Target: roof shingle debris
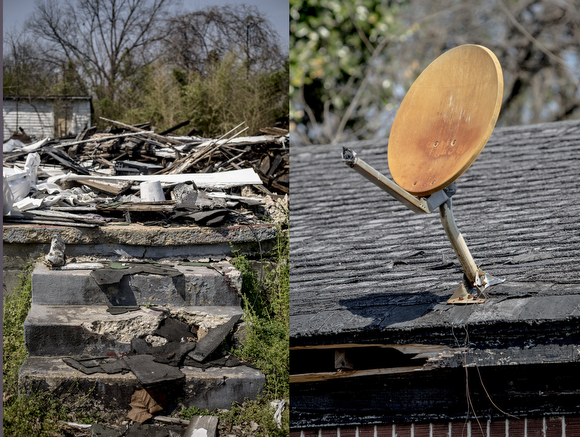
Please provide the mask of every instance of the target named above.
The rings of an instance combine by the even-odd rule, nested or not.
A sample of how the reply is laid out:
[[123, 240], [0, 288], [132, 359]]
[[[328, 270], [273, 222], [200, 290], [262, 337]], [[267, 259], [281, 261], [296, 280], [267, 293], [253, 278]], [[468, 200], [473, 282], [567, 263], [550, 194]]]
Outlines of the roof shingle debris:
[[136, 337], [131, 340], [131, 352], [127, 355], [119, 358], [107, 356], [89, 356], [67, 357], [63, 358], [63, 362], [87, 375], [98, 373], [112, 374], [133, 372], [141, 384], [146, 387], [154, 385], [178, 382], [186, 377], [178, 368], [185, 365], [205, 369], [213, 366], [234, 367], [242, 364], [235, 356], [221, 352], [215, 352], [226, 340], [226, 338], [242, 315], [232, 316], [228, 321], [210, 329], [207, 333], [195, 325], [190, 325], [174, 318], [168, 317], [162, 321], [150, 340], [151, 341], [161, 337], [165, 343], [159, 346], [155, 346], [144, 338]]
[[286, 209], [284, 197], [289, 191], [288, 131], [277, 128], [266, 128], [252, 136], [239, 136], [248, 129], [242, 129], [243, 123], [218, 139], [209, 139], [193, 136], [169, 136], [170, 130], [157, 135], [149, 124], [131, 126], [111, 120], [102, 119], [112, 125], [121, 127], [99, 132], [90, 127], [76, 137], [46, 138], [28, 144], [12, 139], [3, 155], [5, 183], [11, 190], [4, 190], [5, 222], [52, 224], [92, 227], [117, 222], [141, 222], [166, 226], [193, 223], [203, 226], [217, 226], [230, 222], [246, 221], [259, 222], [261, 217], [277, 219], [276, 209]]

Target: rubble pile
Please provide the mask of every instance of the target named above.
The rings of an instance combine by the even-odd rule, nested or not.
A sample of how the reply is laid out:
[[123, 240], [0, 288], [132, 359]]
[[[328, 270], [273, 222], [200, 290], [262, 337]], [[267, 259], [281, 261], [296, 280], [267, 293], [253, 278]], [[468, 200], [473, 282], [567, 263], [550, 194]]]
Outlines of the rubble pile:
[[24, 135], [14, 137], [4, 144], [4, 222], [35, 223], [70, 226], [93, 227], [116, 222], [138, 222], [145, 225], [178, 226], [188, 225], [219, 226], [228, 223], [258, 223], [263, 220], [279, 223], [287, 210], [289, 178], [288, 130], [268, 126], [253, 136], [241, 136], [248, 130], [241, 124], [217, 139], [210, 139], [193, 136], [169, 136], [186, 122], [158, 134], [148, 123], [131, 126], [113, 120], [101, 119], [110, 125], [105, 131], [96, 132], [95, 128], [87, 129], [76, 136], [37, 140]]

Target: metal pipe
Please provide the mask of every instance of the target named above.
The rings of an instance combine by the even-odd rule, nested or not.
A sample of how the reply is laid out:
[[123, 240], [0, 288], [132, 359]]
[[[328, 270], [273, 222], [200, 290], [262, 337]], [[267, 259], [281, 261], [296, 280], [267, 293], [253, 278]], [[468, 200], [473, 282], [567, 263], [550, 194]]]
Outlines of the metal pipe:
[[464, 240], [462, 235], [459, 231], [454, 220], [452, 208], [452, 200], [450, 198], [439, 207], [442, 224], [455, 252], [462, 266], [469, 283], [473, 285], [476, 281], [478, 269]]
[[385, 191], [400, 202], [416, 213], [429, 213], [430, 211], [426, 201], [418, 199], [389, 179], [373, 168], [357, 156], [351, 149], [343, 148], [343, 160], [347, 165], [380, 188]]

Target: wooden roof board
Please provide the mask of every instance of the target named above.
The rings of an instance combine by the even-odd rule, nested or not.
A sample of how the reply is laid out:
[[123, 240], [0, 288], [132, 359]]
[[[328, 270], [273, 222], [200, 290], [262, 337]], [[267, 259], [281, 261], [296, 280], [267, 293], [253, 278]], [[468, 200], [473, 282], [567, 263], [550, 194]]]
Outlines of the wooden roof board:
[[[506, 279], [505, 283], [491, 288], [487, 303], [468, 306], [452, 306], [445, 303], [461, 282], [462, 270], [442, 227], [438, 213], [415, 214], [341, 163], [341, 145], [291, 148], [292, 185], [290, 219], [290, 326], [291, 346], [351, 342], [430, 343], [455, 345], [458, 327], [470, 326], [470, 340], [484, 348], [499, 344], [520, 344], [537, 341], [549, 343], [559, 338], [561, 342], [577, 342], [580, 337], [580, 164], [580, 121], [563, 122], [496, 129], [478, 159], [457, 182], [458, 192], [453, 198], [455, 219], [478, 266], [492, 275]], [[346, 144], [365, 161], [390, 178], [387, 162], [387, 140]]]

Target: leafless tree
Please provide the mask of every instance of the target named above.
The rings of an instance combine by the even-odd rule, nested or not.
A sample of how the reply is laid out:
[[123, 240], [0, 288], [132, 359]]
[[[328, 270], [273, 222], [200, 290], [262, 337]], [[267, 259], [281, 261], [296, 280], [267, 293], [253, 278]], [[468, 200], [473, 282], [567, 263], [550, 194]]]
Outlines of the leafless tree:
[[272, 68], [279, 68], [285, 58], [280, 47], [278, 35], [270, 22], [260, 13], [256, 6], [236, 5], [215, 6], [183, 15], [176, 15], [167, 22], [167, 35], [165, 40], [167, 58], [179, 68], [188, 71], [193, 71], [204, 74], [209, 66], [229, 52], [239, 51], [240, 58], [244, 60], [248, 72], [268, 71]]
[[45, 42], [50, 51], [44, 52], [47, 60], [61, 63], [63, 58], [77, 66], [99, 98], [107, 97], [113, 100], [123, 79], [128, 77], [143, 66], [153, 61], [154, 46], [163, 36], [159, 29], [175, 0], [39, 0], [32, 15], [27, 21], [25, 27], [40, 41]]
[[499, 59], [504, 74], [504, 97], [498, 125], [510, 125], [553, 121], [580, 117], [580, 7], [577, 1], [536, 0], [487, 0], [475, 3], [455, 0], [435, 0], [428, 2], [412, 0], [402, 18], [410, 25], [418, 22], [418, 29], [407, 42], [389, 47], [390, 57], [397, 60], [399, 70], [389, 72], [396, 82], [405, 84], [406, 89], [423, 68], [438, 55], [455, 46], [468, 43], [484, 45], [493, 51]]

